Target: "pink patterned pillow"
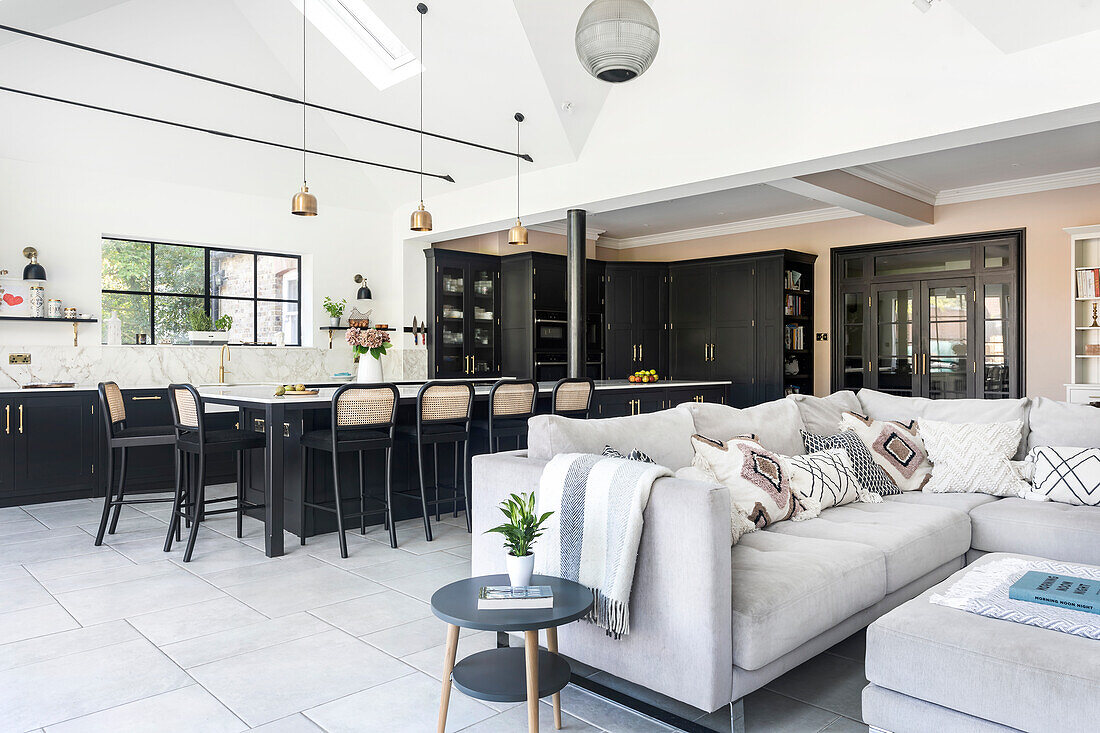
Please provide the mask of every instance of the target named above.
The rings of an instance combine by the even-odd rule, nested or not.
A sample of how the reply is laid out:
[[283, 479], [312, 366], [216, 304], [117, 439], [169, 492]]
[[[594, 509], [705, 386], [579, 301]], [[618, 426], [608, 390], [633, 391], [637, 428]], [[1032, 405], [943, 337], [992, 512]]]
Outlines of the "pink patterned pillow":
[[874, 460], [889, 476], [902, 491], [920, 491], [930, 478], [932, 467], [923, 440], [919, 434], [917, 421], [879, 421], [855, 412], [844, 412], [841, 418], [841, 430], [851, 429], [868, 448]]

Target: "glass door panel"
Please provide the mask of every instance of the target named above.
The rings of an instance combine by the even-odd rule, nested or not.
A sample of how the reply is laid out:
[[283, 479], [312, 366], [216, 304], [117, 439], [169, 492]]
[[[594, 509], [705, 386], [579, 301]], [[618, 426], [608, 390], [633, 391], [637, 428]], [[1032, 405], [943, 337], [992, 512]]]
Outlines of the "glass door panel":
[[841, 382], [842, 388], [856, 390], [865, 386], [869, 366], [867, 358], [866, 337], [868, 330], [868, 304], [865, 291], [843, 292], [842, 355], [842, 377]]
[[498, 316], [496, 305], [497, 270], [475, 266], [471, 269], [472, 309], [472, 341], [467, 351], [472, 354], [471, 367], [474, 374], [488, 374], [496, 371], [496, 354], [497, 350], [496, 335], [496, 324]]
[[915, 378], [916, 370], [914, 350], [914, 286], [877, 289], [872, 296], [875, 308], [876, 326], [874, 337], [874, 367], [876, 388], [888, 393], [912, 397], [916, 388]]
[[924, 301], [927, 309], [923, 324], [926, 337], [923, 350], [923, 361], [920, 366], [927, 396], [934, 399], [972, 397], [971, 383], [974, 370], [972, 357], [973, 323], [971, 305], [974, 299], [973, 280], [967, 280], [927, 281], [923, 283]]
[[998, 399], [1011, 397], [1009, 366], [1011, 357], [1008, 351], [1009, 338], [1010, 284], [1006, 283], [986, 283], [983, 287], [982, 303], [983, 351], [981, 391], [986, 399]]
[[468, 286], [465, 268], [458, 266], [444, 266], [439, 268], [440, 307], [438, 316], [440, 320], [440, 339], [437, 358], [438, 376], [460, 377], [469, 373], [469, 361], [467, 357], [465, 320], [466, 302]]

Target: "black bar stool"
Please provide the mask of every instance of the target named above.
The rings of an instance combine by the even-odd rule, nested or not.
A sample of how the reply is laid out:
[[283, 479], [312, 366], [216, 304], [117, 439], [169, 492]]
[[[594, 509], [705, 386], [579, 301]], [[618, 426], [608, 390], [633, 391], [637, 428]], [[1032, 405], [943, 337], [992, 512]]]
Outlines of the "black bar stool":
[[[264, 507], [245, 500], [243, 486], [243, 451], [266, 448], [266, 440], [263, 434], [242, 429], [206, 430], [204, 412], [201, 399], [195, 387], [189, 384], [171, 384], [168, 388], [175, 432], [176, 464], [176, 490], [172, 516], [163, 551], [170, 552], [174, 535], [179, 539], [180, 518], [185, 517], [190, 523], [190, 531], [183, 561], [190, 562], [196, 540], [200, 522], [208, 515], [237, 513], [237, 537], [242, 536], [242, 519], [244, 511]], [[237, 488], [236, 496], [205, 500], [205, 484], [208, 453], [236, 452]], [[235, 500], [235, 507], [207, 511], [206, 506]]]
[[594, 381], [589, 378], [565, 378], [558, 381], [553, 388], [552, 401], [552, 414], [573, 418], [588, 419], [594, 390]]
[[500, 441], [505, 438], [515, 438], [516, 448], [521, 448], [528, 433], [528, 420], [535, 414], [538, 389], [538, 383], [533, 380], [502, 379], [496, 382], [491, 389], [489, 395], [489, 409], [487, 421], [473, 424], [473, 431], [478, 434], [487, 436], [489, 452], [494, 453], [501, 450]]
[[[302, 437], [303, 497], [300, 516], [300, 544], [306, 545], [305, 525], [306, 507], [336, 513], [341, 558], [348, 558], [344, 524], [344, 518], [360, 520], [360, 533], [365, 533], [365, 518], [369, 515], [383, 514], [385, 527], [389, 530], [391, 547], [397, 548], [397, 540], [391, 507], [391, 482], [392, 452], [399, 396], [398, 388], [392, 384], [361, 384], [351, 383], [339, 387], [333, 394], [331, 412], [331, 428], [305, 432]], [[309, 502], [310, 449], [332, 452], [334, 501], [332, 505]], [[359, 512], [344, 513], [342, 506], [344, 499], [341, 495], [339, 473], [339, 454], [356, 451], [359, 474]], [[365, 495], [364, 452], [384, 449], [386, 466], [385, 477], [385, 500]], [[366, 510], [366, 501], [381, 502], [381, 508]]]
[[[397, 427], [397, 436], [415, 445], [420, 482], [420, 497], [426, 540], [432, 541], [429, 506], [435, 506], [437, 522], [440, 517], [439, 507], [443, 504], [452, 504], [453, 516], [457, 516], [459, 500], [459, 444], [463, 446], [464, 454], [461, 464], [464, 469], [469, 461], [469, 445], [474, 389], [470, 383], [431, 381], [424, 384], [417, 393], [416, 426], [406, 425]], [[439, 455], [438, 448], [440, 444], [453, 444], [454, 460], [454, 486], [441, 485], [439, 479]], [[431, 444], [433, 452], [433, 499], [428, 501], [423, 448]], [[461, 491], [466, 509], [466, 522], [468, 531], [472, 530], [469, 508], [468, 473], [464, 470]], [[440, 489], [450, 489], [451, 498], [440, 498]], [[412, 493], [396, 492], [400, 497], [415, 498]]]
[[[102, 515], [95, 541], [96, 546], [102, 545], [105, 532], [115, 534], [121, 507], [132, 504], [161, 503], [172, 502], [173, 498], [139, 498], [125, 499], [125, 484], [128, 460], [128, 448], [161, 445], [172, 445], [175, 441], [175, 432], [171, 425], [143, 427], [127, 427], [124, 400], [120, 388], [113, 381], [98, 384], [99, 401], [105, 424], [106, 448], [106, 488]], [[119, 476], [117, 494], [114, 494], [114, 459], [116, 448], [119, 452]], [[108, 515], [111, 522], [108, 529]]]

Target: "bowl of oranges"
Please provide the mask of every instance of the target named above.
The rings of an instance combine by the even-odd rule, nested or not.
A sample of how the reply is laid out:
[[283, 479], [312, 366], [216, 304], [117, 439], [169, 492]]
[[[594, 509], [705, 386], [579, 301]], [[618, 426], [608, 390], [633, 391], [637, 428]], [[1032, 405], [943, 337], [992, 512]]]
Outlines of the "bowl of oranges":
[[648, 383], [657, 382], [659, 378], [657, 372], [654, 370], [642, 370], [636, 372], [628, 377], [628, 381], [631, 383]]

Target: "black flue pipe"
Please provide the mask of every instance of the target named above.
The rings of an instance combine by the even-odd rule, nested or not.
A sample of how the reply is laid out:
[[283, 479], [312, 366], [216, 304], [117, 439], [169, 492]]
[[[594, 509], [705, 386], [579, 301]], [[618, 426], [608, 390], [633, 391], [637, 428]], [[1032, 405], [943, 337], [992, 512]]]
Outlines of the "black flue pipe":
[[586, 210], [570, 209], [567, 213], [567, 242], [566, 247], [567, 265], [567, 372], [569, 377], [578, 378], [586, 376], [585, 299], [586, 235]]

